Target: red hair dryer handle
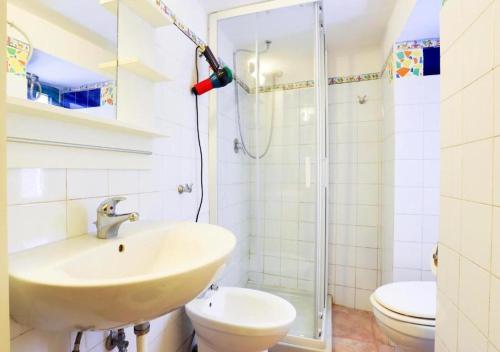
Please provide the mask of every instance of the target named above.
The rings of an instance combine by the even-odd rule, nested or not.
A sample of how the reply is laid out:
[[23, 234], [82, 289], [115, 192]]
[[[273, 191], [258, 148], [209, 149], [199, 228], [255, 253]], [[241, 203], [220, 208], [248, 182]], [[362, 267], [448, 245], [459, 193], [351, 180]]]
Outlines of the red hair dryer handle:
[[193, 93], [197, 95], [201, 95], [213, 89], [214, 87], [211, 78], [207, 78], [207, 79], [196, 84], [192, 89]]

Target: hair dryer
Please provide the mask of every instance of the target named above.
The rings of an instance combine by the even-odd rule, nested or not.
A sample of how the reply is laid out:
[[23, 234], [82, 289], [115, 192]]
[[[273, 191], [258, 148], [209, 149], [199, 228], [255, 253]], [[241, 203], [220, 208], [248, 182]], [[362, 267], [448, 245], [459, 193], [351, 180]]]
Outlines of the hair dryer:
[[230, 68], [226, 67], [228, 66], [221, 67], [217, 60], [208, 46], [205, 46], [201, 52], [209, 64], [213, 72], [210, 77], [198, 83], [193, 86], [192, 91], [195, 95], [201, 95], [215, 88], [223, 87], [227, 85], [232, 82], [233, 78], [233, 74]]

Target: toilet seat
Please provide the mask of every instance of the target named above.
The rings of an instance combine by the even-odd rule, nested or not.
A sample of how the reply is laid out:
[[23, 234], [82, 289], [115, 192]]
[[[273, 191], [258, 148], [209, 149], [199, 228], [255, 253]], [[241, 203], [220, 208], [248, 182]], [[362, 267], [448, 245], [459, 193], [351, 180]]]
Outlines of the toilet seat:
[[374, 298], [384, 307], [394, 312], [412, 317], [424, 319], [435, 319], [436, 309], [436, 283], [433, 281], [409, 281], [407, 282], [396, 282], [379, 287], [374, 293]]
[[392, 311], [386, 308], [374, 299], [373, 294], [370, 298], [371, 303], [373, 308], [386, 317], [400, 322], [414, 325], [418, 325], [431, 327], [435, 327], [435, 319], [425, 319], [414, 317], [409, 316]]

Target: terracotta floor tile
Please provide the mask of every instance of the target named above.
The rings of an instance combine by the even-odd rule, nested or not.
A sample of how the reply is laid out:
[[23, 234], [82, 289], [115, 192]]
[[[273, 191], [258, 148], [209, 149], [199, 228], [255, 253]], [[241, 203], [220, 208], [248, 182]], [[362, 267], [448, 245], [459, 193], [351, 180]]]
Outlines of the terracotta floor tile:
[[342, 307], [334, 306], [332, 317], [333, 336], [342, 338], [346, 338], [359, 341], [370, 342], [375, 342], [375, 340], [372, 326], [373, 320], [372, 316], [370, 312], [363, 311]]
[[375, 342], [376, 342], [383, 345], [388, 345], [390, 344], [389, 339], [381, 330], [377, 323], [375, 318], [373, 318], [372, 327], [374, 335]]
[[371, 342], [367, 342], [341, 338], [335, 337], [333, 343], [333, 352], [378, 352], [376, 344]]
[[394, 346], [379, 344], [377, 346], [377, 352], [395, 352], [395, 348]]
[[391, 344], [388, 338], [380, 329], [372, 313], [370, 312], [353, 309], [334, 305], [332, 311], [332, 330], [334, 347], [332, 352], [394, 352], [395, 348]]

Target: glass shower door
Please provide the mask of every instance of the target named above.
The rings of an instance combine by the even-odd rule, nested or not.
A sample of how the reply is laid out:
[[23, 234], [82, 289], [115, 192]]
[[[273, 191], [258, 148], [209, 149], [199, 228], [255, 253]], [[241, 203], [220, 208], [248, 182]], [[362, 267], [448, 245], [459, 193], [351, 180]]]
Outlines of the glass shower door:
[[228, 267], [227, 282], [267, 291], [285, 298], [294, 305], [297, 311], [297, 318], [289, 335], [317, 338], [321, 330], [325, 304], [326, 246], [324, 173], [318, 171], [323, 166], [325, 135], [324, 109], [319, 109], [325, 98], [319, 95], [324, 65], [320, 54], [319, 4], [315, 2], [240, 15], [219, 20], [217, 28], [217, 54], [235, 70], [236, 82], [234, 88], [217, 91], [218, 167], [218, 190], [217, 223], [232, 230], [238, 237], [237, 253]]

